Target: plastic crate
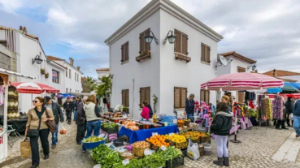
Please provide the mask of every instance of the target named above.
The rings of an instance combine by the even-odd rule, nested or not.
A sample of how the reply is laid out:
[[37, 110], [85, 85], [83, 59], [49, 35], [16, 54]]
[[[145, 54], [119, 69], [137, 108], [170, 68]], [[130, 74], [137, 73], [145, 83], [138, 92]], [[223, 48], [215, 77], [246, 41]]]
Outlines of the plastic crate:
[[184, 164], [184, 156], [179, 156], [181, 157], [174, 158], [172, 161], [168, 160], [170, 161], [166, 161], [166, 167], [164, 168], [174, 168], [179, 166], [183, 166]]

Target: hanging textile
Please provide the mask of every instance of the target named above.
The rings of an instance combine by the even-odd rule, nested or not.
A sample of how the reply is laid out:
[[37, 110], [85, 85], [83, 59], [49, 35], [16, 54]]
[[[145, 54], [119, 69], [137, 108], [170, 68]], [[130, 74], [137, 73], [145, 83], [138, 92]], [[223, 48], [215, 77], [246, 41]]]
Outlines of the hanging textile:
[[272, 103], [273, 114], [273, 118], [276, 119], [282, 120], [283, 118], [283, 100], [281, 96], [277, 95], [276, 94]]

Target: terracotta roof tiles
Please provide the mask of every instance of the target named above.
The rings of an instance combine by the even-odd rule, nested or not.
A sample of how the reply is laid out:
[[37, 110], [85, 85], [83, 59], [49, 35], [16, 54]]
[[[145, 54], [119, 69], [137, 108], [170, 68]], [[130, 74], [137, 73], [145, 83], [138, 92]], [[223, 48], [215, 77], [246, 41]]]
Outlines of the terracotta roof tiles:
[[231, 52], [222, 53], [221, 55], [225, 57], [232, 56], [242, 60], [251, 63], [249, 64], [253, 64], [257, 62], [257, 61], [251, 59], [239, 54], [234, 51], [229, 51]]
[[96, 71], [109, 71], [111, 69], [107, 68], [99, 68], [101, 69], [96, 69]]
[[274, 76], [274, 71], [275, 70], [277, 75], [277, 77], [288, 76], [296, 76], [300, 75], [300, 74], [299, 72], [295, 72], [283, 70], [279, 70], [274, 69], [266, 72], [262, 74], [264, 74], [270, 76]]

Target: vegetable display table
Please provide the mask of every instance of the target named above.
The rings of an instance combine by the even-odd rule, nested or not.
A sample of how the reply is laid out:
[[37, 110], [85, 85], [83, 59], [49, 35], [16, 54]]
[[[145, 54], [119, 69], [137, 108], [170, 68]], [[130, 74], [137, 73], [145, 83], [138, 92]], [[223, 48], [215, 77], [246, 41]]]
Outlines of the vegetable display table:
[[129, 138], [130, 144], [131, 144], [137, 141], [143, 141], [152, 136], [152, 133], [157, 133], [161, 135], [163, 135], [171, 133], [175, 133], [179, 132], [177, 125], [172, 125], [174, 126], [168, 126], [156, 128], [141, 130], [134, 131], [127, 129], [124, 127], [121, 128], [119, 132], [119, 136], [125, 135], [126, 136]]

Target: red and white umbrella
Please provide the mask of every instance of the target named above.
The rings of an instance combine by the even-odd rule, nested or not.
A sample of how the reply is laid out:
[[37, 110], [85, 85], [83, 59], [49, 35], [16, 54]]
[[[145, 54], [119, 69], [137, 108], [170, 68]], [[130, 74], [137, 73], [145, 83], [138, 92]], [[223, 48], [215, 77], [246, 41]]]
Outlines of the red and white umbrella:
[[279, 87], [283, 87], [284, 85], [283, 81], [279, 79], [269, 76], [256, 73], [234, 73], [232, 74], [228, 74], [217, 77], [205, 83], [201, 84], [201, 88], [203, 89], [207, 88], [209, 90], [218, 90], [222, 89], [224, 91], [229, 91], [248, 90], [258, 90], [262, 88], [266, 89], [267, 88]]
[[27, 82], [17, 82], [15, 83], [11, 83], [12, 86], [15, 86], [19, 93], [23, 93], [36, 94], [40, 94], [44, 92], [51, 93], [59, 93], [59, 90], [56, 89], [50, 86], [43, 84], [39, 83]]

